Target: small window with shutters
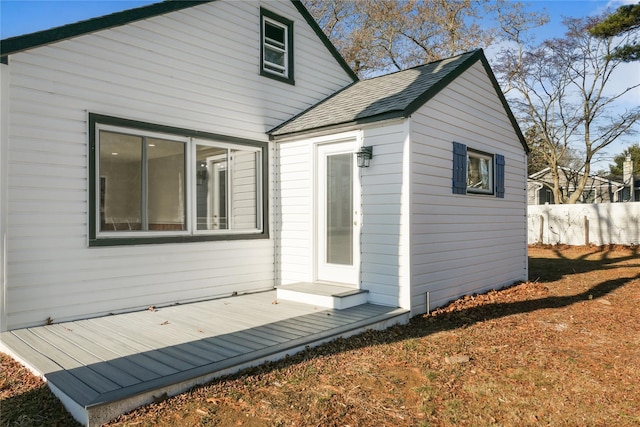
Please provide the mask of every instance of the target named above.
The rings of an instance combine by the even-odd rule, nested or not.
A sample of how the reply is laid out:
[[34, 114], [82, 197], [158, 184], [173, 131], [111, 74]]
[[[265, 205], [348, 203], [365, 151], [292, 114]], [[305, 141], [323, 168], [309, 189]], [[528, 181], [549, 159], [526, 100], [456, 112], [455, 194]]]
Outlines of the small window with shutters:
[[467, 148], [465, 144], [453, 142], [453, 171], [452, 190], [454, 194], [479, 194], [494, 195], [500, 198], [504, 198], [505, 190], [504, 176], [505, 162], [504, 156], [499, 154], [494, 155], [477, 150]]

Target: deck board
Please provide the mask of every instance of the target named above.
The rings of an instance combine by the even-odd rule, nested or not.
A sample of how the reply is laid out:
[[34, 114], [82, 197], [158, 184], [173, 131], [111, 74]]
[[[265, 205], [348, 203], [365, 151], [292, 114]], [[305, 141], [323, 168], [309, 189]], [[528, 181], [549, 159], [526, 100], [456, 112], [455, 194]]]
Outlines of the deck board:
[[305, 335], [302, 331], [292, 331], [288, 328], [284, 326], [276, 324], [268, 324], [251, 329], [256, 333], [264, 334], [266, 336], [276, 336], [286, 340], [290, 340], [295, 339], [301, 337]]
[[[120, 355], [121, 357], [131, 361], [136, 365], [140, 365], [160, 376], [164, 376], [172, 374], [179, 371], [171, 366], [171, 361], [164, 358], [152, 357], [143, 353], [139, 346], [130, 345], [131, 339], [127, 339], [113, 335], [106, 341], [102, 339], [93, 340], [102, 347], [106, 347]], [[86, 321], [73, 324], [74, 330], [82, 333], [82, 337], [90, 340], [100, 332], [91, 327], [90, 323]], [[145, 351], [150, 349], [145, 347]]]
[[210, 378], [217, 372], [227, 372], [231, 369], [304, 347], [382, 322], [408, 315], [406, 310], [367, 304], [342, 310], [318, 308], [312, 305], [287, 301], [275, 301], [276, 291], [272, 291], [204, 302], [157, 308], [142, 311], [0, 333], [0, 342], [14, 354], [44, 375], [46, 379], [89, 413], [94, 408], [104, 408], [111, 403], [116, 404], [144, 393], [162, 394], [161, 390], [202, 377]]
[[89, 367], [103, 377], [108, 379], [119, 387], [127, 387], [140, 382], [140, 379], [131, 375], [131, 373], [119, 368], [112, 363], [105, 360], [86, 350], [84, 346], [77, 341], [70, 341], [54, 333], [49, 326], [41, 328], [34, 329], [35, 334], [41, 339], [46, 341], [77, 361], [83, 366]]
[[96, 329], [97, 338], [103, 342], [107, 343], [117, 341], [134, 349], [138, 353], [144, 354], [156, 360], [166, 366], [178, 371], [191, 368], [191, 364], [186, 363], [181, 359], [177, 358], [172, 355], [159, 351], [152, 351], [157, 348], [142, 341], [145, 341], [140, 337], [144, 332], [139, 330], [134, 333], [129, 333], [128, 336], [126, 332], [118, 331], [113, 331], [113, 333], [106, 335], [103, 329], [93, 324], [100, 321], [101, 319], [91, 319], [87, 321], [90, 325]]
[[[58, 334], [61, 338], [66, 340], [93, 354], [112, 365], [123, 371], [133, 373], [134, 378], [143, 381], [147, 381], [159, 377], [160, 374], [149, 369], [144, 364], [137, 364], [132, 361], [125, 354], [113, 352], [110, 348], [104, 347], [98, 344], [93, 340], [81, 335], [74, 329], [70, 331], [69, 328], [58, 325], [51, 325], [49, 328], [52, 332]], [[69, 336], [70, 332], [74, 333]]]
[[14, 351], [17, 357], [25, 361], [29, 361], [42, 375], [63, 370], [65, 369], [45, 355], [40, 349], [36, 349], [32, 347], [19, 338], [17, 334], [7, 332], [2, 334], [2, 339], [3, 343]]
[[33, 329], [27, 330], [20, 330], [15, 334], [26, 343], [42, 352], [62, 367], [67, 371], [74, 371], [74, 376], [92, 389], [99, 393], [103, 393], [121, 388], [119, 385], [80, 362], [55, 345], [41, 338], [37, 335], [33, 333]]

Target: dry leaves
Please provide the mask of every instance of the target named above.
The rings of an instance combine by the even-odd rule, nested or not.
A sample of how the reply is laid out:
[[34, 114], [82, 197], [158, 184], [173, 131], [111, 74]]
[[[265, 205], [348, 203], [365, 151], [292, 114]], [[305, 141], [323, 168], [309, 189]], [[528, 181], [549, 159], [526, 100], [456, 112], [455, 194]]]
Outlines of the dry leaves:
[[[331, 343], [218, 380], [132, 412], [113, 421], [110, 426], [182, 426], [187, 425], [252, 426], [400, 426], [581, 425], [588, 426], [611, 425], [624, 427], [640, 425], [640, 371], [637, 367], [640, 356], [640, 256], [635, 248], [608, 248], [530, 247], [530, 273], [536, 280], [485, 294], [465, 297], [426, 316], [415, 316], [408, 325], [373, 331]], [[20, 368], [5, 365], [5, 356], [0, 377], [3, 418], [7, 407], [13, 408], [16, 395], [47, 394], [41, 383], [30, 379], [10, 381]], [[36, 404], [9, 411], [8, 425], [71, 425], [49, 410], [42, 411]], [[19, 415], [37, 418], [37, 422], [18, 424]], [[56, 399], [39, 396], [45, 403]]]

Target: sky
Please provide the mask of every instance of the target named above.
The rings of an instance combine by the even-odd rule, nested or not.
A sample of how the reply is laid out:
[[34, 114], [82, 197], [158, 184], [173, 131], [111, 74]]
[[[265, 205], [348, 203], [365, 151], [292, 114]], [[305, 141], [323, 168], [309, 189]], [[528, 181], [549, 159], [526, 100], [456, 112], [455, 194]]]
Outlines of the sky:
[[[158, 2], [158, 0], [0, 0], [0, 38], [3, 39], [47, 29], [124, 10], [138, 7]], [[523, 0], [528, 11], [545, 11], [549, 16], [550, 22], [536, 32], [536, 41], [540, 42], [548, 38], [562, 36], [564, 29], [562, 22], [563, 17], [582, 17], [600, 14], [609, 9], [613, 10], [623, 4], [634, 4], [639, 0]], [[607, 164], [615, 154], [620, 154], [629, 143], [638, 142], [638, 137], [628, 137], [611, 145], [607, 151], [607, 158], [595, 165], [594, 170], [603, 169], [608, 170]], [[640, 80], [640, 63], [626, 64], [617, 81], [621, 84]], [[624, 102], [631, 107], [640, 104], [640, 88], [625, 98]]]
[[[115, 12], [158, 2], [160, 0], [0, 0], [0, 35], [2, 39], [55, 27]], [[545, 9], [551, 18], [551, 22], [541, 30], [541, 34], [547, 35], [562, 35], [561, 21], [563, 16], [578, 17], [600, 13], [610, 7], [614, 9], [619, 5], [634, 3], [634, 0], [532, 0], [527, 2], [527, 9], [540, 10]]]

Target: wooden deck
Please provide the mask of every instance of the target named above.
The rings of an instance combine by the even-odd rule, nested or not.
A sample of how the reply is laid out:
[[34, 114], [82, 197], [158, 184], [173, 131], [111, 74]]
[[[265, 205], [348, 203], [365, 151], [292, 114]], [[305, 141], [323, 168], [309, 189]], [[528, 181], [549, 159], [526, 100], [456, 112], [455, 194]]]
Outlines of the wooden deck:
[[409, 313], [405, 310], [368, 304], [341, 310], [323, 308], [297, 302], [277, 301], [275, 291], [222, 299], [11, 331], [0, 334], [0, 351], [5, 351], [43, 376], [74, 417], [86, 425], [99, 425], [129, 410], [148, 403], [161, 396], [177, 394], [199, 383], [299, 351], [303, 348], [370, 329], [383, 329], [393, 324], [407, 322]]

